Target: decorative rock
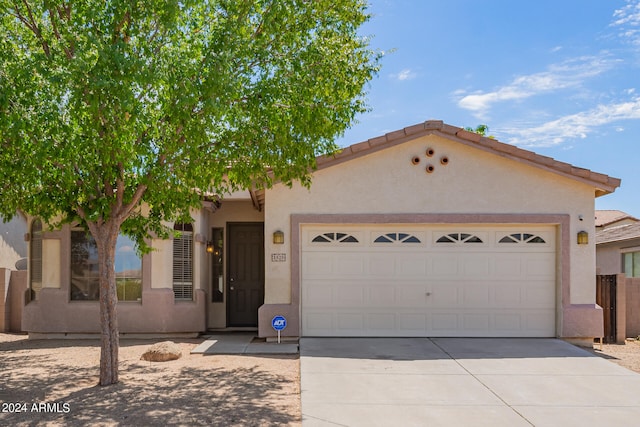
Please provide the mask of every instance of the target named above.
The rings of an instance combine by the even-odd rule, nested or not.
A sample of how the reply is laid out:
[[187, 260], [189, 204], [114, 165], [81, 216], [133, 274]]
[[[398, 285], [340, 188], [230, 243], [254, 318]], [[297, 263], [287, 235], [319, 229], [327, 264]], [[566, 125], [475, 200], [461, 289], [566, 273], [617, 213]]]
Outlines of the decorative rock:
[[178, 345], [171, 341], [163, 341], [165, 342], [160, 342], [153, 345], [141, 356], [141, 360], [151, 361], [156, 362], [161, 362], [179, 359], [182, 355], [180, 348]]

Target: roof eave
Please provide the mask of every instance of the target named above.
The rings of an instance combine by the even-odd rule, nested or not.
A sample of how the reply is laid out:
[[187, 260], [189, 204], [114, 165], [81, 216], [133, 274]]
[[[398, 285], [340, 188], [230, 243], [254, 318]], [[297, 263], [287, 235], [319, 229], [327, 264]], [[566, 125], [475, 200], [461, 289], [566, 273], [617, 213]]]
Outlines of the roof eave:
[[595, 190], [595, 197], [599, 197], [613, 192], [620, 186], [621, 180], [599, 173], [558, 161], [550, 157], [540, 155], [530, 151], [450, 125], [438, 120], [431, 120], [395, 131], [346, 147], [333, 154], [320, 156], [316, 160], [318, 170], [333, 166], [364, 155], [373, 153], [420, 137], [434, 134], [471, 147], [538, 168], [593, 186]]

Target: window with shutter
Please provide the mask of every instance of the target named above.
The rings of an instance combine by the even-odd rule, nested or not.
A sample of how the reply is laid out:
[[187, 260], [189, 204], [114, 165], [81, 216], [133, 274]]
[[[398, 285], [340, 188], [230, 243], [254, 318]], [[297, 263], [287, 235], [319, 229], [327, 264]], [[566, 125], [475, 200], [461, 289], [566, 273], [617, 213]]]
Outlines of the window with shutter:
[[173, 285], [174, 295], [176, 300], [193, 300], [193, 228], [191, 224], [175, 224], [174, 229], [179, 232], [173, 241]]

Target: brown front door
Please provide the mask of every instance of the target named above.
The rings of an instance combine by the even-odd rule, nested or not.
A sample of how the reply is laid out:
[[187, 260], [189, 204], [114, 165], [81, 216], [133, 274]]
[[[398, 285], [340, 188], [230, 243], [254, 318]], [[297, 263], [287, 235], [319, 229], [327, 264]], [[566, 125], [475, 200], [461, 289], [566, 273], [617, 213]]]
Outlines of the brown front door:
[[229, 241], [228, 291], [228, 326], [258, 326], [258, 309], [264, 302], [264, 223], [243, 223], [241, 224], [229, 224], [228, 231]]

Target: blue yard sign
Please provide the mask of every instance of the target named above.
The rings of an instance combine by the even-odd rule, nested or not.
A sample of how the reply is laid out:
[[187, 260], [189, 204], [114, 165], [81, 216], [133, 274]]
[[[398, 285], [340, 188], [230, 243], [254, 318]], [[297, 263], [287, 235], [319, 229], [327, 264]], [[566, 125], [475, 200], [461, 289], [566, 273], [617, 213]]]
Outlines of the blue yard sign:
[[279, 331], [285, 329], [287, 325], [286, 318], [283, 316], [277, 315], [279, 316], [275, 316], [272, 320], [272, 326], [274, 330]]
[[276, 315], [272, 320], [272, 325], [273, 329], [277, 331], [277, 341], [279, 345], [281, 341], [280, 336], [282, 330], [286, 328], [287, 324], [286, 319], [284, 316]]

